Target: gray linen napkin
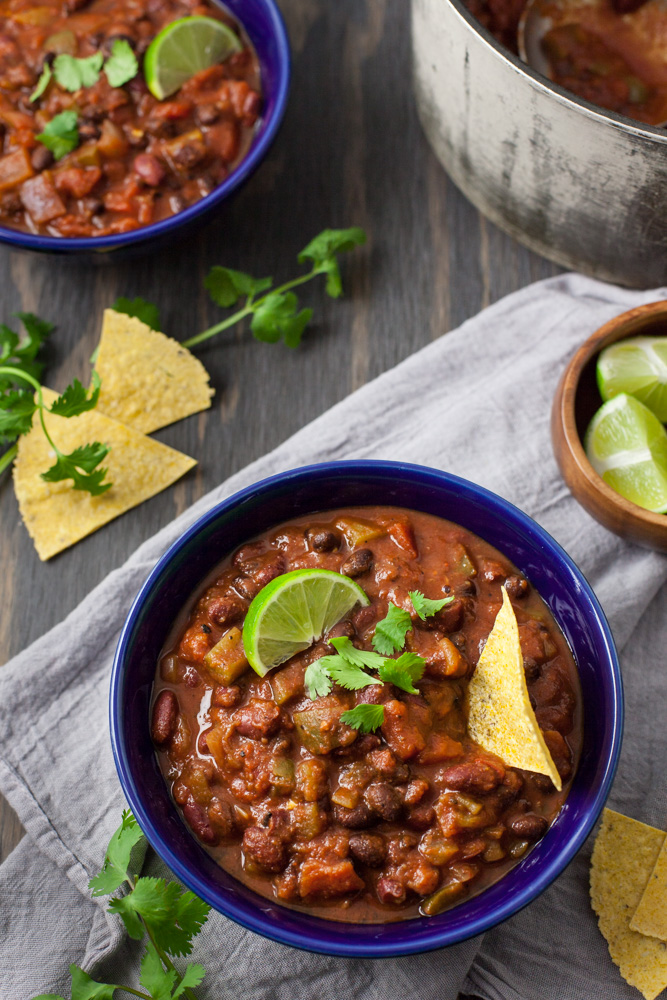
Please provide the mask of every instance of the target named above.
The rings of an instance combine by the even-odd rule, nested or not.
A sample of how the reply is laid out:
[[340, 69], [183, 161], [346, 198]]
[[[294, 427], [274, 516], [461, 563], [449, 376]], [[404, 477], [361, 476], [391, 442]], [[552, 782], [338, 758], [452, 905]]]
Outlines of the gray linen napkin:
[[[624, 310], [664, 296], [664, 292], [634, 293], [570, 274], [534, 285], [501, 301], [350, 396], [271, 453], [228, 480], [142, 546], [125, 565], [111, 573], [66, 620], [0, 670], [0, 787], [19, 814], [28, 835], [0, 869], [0, 996], [5, 1000], [27, 1000], [43, 990], [67, 993], [67, 963], [74, 960], [107, 981], [127, 982], [137, 967], [137, 948], [123, 939], [118, 923], [104, 912], [105, 901], [90, 901], [86, 881], [99, 869], [107, 839], [117, 824], [123, 801], [111, 758], [107, 727], [107, 697], [110, 666], [120, 627], [133, 597], [160, 553], [197, 517], [221, 498], [270, 474], [311, 462], [349, 458], [388, 458], [432, 465], [477, 481], [524, 508], [563, 544], [596, 588], [623, 654], [628, 711], [623, 761], [610, 803], [649, 823], [665, 824], [667, 738], [663, 719], [667, 681], [664, 663], [667, 559], [621, 541], [593, 521], [570, 496], [554, 464], [549, 437], [549, 410], [557, 379], [574, 350], [595, 328]], [[452, 1000], [463, 986], [490, 1000], [620, 1000], [638, 995], [623, 983], [610, 961], [587, 900], [588, 846], [555, 885], [527, 910], [485, 936], [439, 953], [373, 962], [315, 956], [270, 943], [216, 914], [210, 918], [193, 954], [208, 970], [201, 997], [288, 1000], [321, 998]]]

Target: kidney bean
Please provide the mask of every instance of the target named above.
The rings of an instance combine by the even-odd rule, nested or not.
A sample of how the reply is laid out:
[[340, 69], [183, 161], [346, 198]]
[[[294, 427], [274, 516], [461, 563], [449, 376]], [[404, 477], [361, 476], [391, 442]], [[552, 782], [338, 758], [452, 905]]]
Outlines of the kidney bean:
[[279, 727], [281, 714], [279, 708], [274, 702], [257, 699], [251, 699], [246, 705], [237, 710], [233, 718], [238, 733], [252, 739], [261, 739], [269, 736], [276, 732]]
[[135, 157], [133, 165], [134, 172], [149, 186], [157, 187], [165, 177], [166, 173], [165, 168], [156, 157], [148, 153], [140, 153]]
[[355, 860], [370, 867], [380, 867], [386, 859], [387, 849], [385, 838], [381, 834], [360, 833], [351, 835], [349, 841], [349, 850]]
[[30, 158], [33, 169], [37, 172], [39, 172], [47, 168], [53, 164], [54, 160], [53, 153], [45, 146], [40, 144], [33, 149]]
[[216, 843], [218, 839], [212, 827], [206, 808], [203, 805], [197, 804], [191, 796], [183, 807], [183, 813], [184, 817], [196, 836], [207, 844], [212, 845]]
[[503, 808], [515, 800], [522, 788], [524, 783], [523, 778], [518, 772], [511, 769], [508, 769], [496, 793], [500, 804]]
[[173, 734], [175, 729], [178, 715], [179, 707], [177, 698], [173, 691], [163, 690], [157, 698], [153, 707], [151, 730], [152, 740], [159, 746], [166, 744]]
[[244, 604], [234, 595], [215, 597], [208, 605], [208, 615], [213, 623], [222, 628], [226, 628], [240, 621], [244, 614], [246, 609]]
[[340, 537], [330, 530], [310, 528], [306, 533], [306, 538], [309, 548], [317, 552], [330, 552], [338, 548], [340, 544]]
[[393, 904], [397, 905], [401, 904], [405, 901], [407, 893], [405, 888], [401, 882], [397, 879], [385, 876], [378, 879], [376, 886], [377, 895], [381, 903], [386, 904]]
[[246, 828], [243, 835], [242, 847], [246, 857], [251, 859], [257, 866], [268, 872], [280, 872], [287, 866], [288, 856], [285, 844], [279, 836], [264, 827], [255, 826]]
[[528, 582], [524, 577], [517, 574], [514, 574], [507, 577], [505, 581], [505, 588], [510, 598], [517, 600], [525, 597], [529, 591], [529, 586]]
[[432, 826], [435, 820], [435, 812], [433, 808], [425, 804], [420, 804], [409, 809], [406, 820], [408, 826], [413, 829], [421, 831], [427, 829]]
[[439, 778], [446, 787], [459, 791], [469, 791], [474, 793], [485, 794], [494, 790], [500, 783], [504, 776], [502, 772], [481, 760], [472, 760], [460, 764], [456, 764], [444, 769], [440, 773]]
[[209, 727], [209, 728], [201, 732], [198, 738], [197, 745], [199, 752], [203, 754], [209, 754], [210, 752], [207, 741], [206, 737], [208, 732], [210, 732], [213, 727]]
[[339, 805], [333, 804], [333, 815], [336, 822], [349, 829], [365, 829], [375, 824], [378, 818], [365, 802], [361, 801], [356, 807], [349, 809]]
[[364, 799], [367, 805], [382, 819], [388, 822], [394, 822], [401, 816], [404, 806], [401, 796], [392, 785], [385, 783], [377, 783], [369, 786], [364, 793]]
[[233, 557], [232, 562], [233, 566], [241, 570], [245, 573], [249, 573], [258, 564], [257, 559], [266, 552], [266, 544], [260, 541], [249, 543], [245, 545], [237, 551]]
[[213, 706], [227, 708], [234, 707], [241, 701], [242, 695], [241, 689], [236, 685], [227, 686], [217, 685], [213, 693], [211, 703]]
[[509, 830], [519, 838], [527, 840], [537, 840], [544, 836], [548, 827], [548, 821], [542, 816], [530, 812], [516, 816], [510, 819], [508, 824]]
[[561, 733], [554, 730], [546, 730], [542, 733], [553, 760], [561, 778], [565, 780], [570, 776], [572, 769], [572, 757], [570, 749]]
[[357, 635], [363, 638], [364, 635], [376, 621], [377, 613], [377, 609], [372, 605], [361, 608], [352, 614], [351, 620]]
[[343, 563], [340, 569], [341, 574], [354, 578], [361, 576], [370, 571], [373, 564], [373, 555], [371, 549], [359, 549], [351, 554]]

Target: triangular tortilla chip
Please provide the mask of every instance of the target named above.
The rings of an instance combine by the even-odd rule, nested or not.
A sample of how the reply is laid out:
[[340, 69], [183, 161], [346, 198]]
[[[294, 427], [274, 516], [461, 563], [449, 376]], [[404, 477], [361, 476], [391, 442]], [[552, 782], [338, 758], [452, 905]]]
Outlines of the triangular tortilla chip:
[[665, 832], [646, 825], [606, 808], [601, 828], [596, 840], [591, 860], [590, 893], [592, 906], [598, 917], [600, 930], [608, 943], [610, 955], [626, 982], [638, 989], [647, 1000], [654, 1000], [667, 985], [667, 949], [664, 943], [653, 937], [646, 936], [631, 929], [630, 920], [642, 896], [665, 839]]
[[102, 382], [98, 406], [99, 411], [137, 430], [147, 434], [197, 412], [209, 408], [214, 391], [209, 384], [209, 376], [201, 362], [176, 341], [152, 329], [138, 319], [107, 308], [104, 313], [103, 327], [95, 365]]
[[[97, 441], [112, 446], [103, 464], [108, 468], [107, 480], [113, 483], [112, 488], [98, 497], [73, 489], [71, 480], [48, 484], [39, 476], [53, 464], [55, 457], [35, 414], [31, 431], [19, 439], [17, 456], [14, 463], [14, 486], [22, 517], [41, 559], [46, 560], [90, 534], [106, 523], [169, 486], [196, 464], [195, 460], [93, 410], [72, 419], [46, 414], [49, 432], [61, 451], [67, 453], [80, 446]], [[43, 388], [44, 402], [50, 406], [58, 394]]]
[[630, 924], [631, 929], [641, 933], [658, 938], [663, 942], [667, 942], [667, 836], [665, 837], [661, 851], [658, 857], [643, 894]]
[[525, 676], [517, 621], [507, 592], [502, 587], [503, 603], [481, 655], [469, 686], [469, 714], [468, 727], [470, 736], [485, 749], [494, 753], [509, 765], [549, 776], [557, 789], [561, 791], [562, 783], [531, 706]]

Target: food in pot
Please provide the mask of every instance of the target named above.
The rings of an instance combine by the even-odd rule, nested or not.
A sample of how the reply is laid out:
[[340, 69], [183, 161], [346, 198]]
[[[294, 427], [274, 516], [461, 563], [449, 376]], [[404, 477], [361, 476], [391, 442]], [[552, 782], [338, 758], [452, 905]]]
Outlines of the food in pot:
[[[240, 25], [217, 5], [188, 0], [78, 0], [69, 3], [62, 0], [1, 0], [0, 7], [0, 224], [34, 233], [64, 237], [95, 237], [124, 233], [177, 214], [212, 192], [247, 154], [261, 109], [259, 70], [256, 56]], [[161, 29], [184, 17], [215, 19], [229, 27], [237, 41], [232, 55], [193, 74], [177, 91], [159, 101], [148, 89], [142, 65], [145, 54]]]
[[[324, 512], [288, 522], [241, 547], [222, 563], [175, 624], [157, 669], [150, 724], [161, 768], [187, 825], [223, 868], [265, 897], [339, 921], [378, 922], [437, 913], [484, 889], [514, 867], [546, 833], [568, 794], [581, 746], [582, 720], [577, 671], [568, 645], [538, 593], [503, 555], [466, 529], [428, 514], [389, 507], [363, 507]], [[563, 785], [559, 792], [548, 776], [514, 767], [473, 741], [468, 732], [467, 689], [502, 604], [504, 587], [517, 620], [529, 697], [545, 744]], [[251, 611], [251, 637], [243, 626], [254, 598], [267, 609], [280, 590], [296, 592], [304, 570], [316, 570], [320, 587], [331, 574], [343, 574], [358, 586], [347, 612], [319, 639], [280, 662], [279, 651], [257, 641], [257, 622], [271, 619]], [[263, 672], [261, 677], [249, 667], [247, 652]], [[299, 616], [301, 623], [311, 614], [304, 602]], [[291, 641], [308, 632], [300, 623]]]

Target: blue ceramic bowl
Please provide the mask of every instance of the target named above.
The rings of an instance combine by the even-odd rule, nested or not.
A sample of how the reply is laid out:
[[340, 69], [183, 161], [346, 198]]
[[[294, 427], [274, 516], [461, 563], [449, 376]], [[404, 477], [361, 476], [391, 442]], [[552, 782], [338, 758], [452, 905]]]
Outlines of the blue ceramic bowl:
[[[424, 467], [387, 462], [354, 461], [311, 466], [269, 478], [225, 500], [199, 519], [161, 558], [137, 596], [123, 629], [113, 668], [110, 697], [110, 722], [114, 755], [123, 791], [150, 843], [179, 879], [217, 910], [251, 930], [282, 943], [309, 950], [349, 957], [389, 957], [440, 948], [484, 932], [531, 902], [564, 870], [589, 835], [610, 790], [621, 745], [623, 710], [622, 684], [612, 637], [598, 601], [581, 573], [559, 545], [527, 515], [496, 495], [457, 477]], [[172, 621], [214, 566], [233, 550], [256, 535], [293, 517], [341, 506], [366, 504], [398, 505], [451, 519], [476, 533], [507, 555], [529, 579], [549, 606], [574, 652], [580, 674], [584, 708], [584, 741], [582, 757], [567, 801], [544, 839], [501, 880], [478, 895], [437, 916], [376, 925], [338, 923], [285, 908], [252, 892], [221, 869], [191, 834], [172, 801], [161, 774], [149, 734], [149, 703], [157, 660]]]
[[169, 218], [124, 234], [90, 238], [62, 238], [38, 235], [0, 226], [0, 241], [14, 248], [76, 257], [77, 261], [102, 262], [112, 253], [114, 259], [155, 251], [162, 247], [170, 245], [210, 219], [224, 201], [250, 177], [266, 154], [277, 132], [283, 118], [289, 90], [291, 66], [289, 43], [281, 13], [273, 0], [212, 0], [230, 12], [245, 29], [256, 51], [260, 66], [263, 106], [262, 116], [248, 154], [227, 179], [210, 194], [192, 206]]

